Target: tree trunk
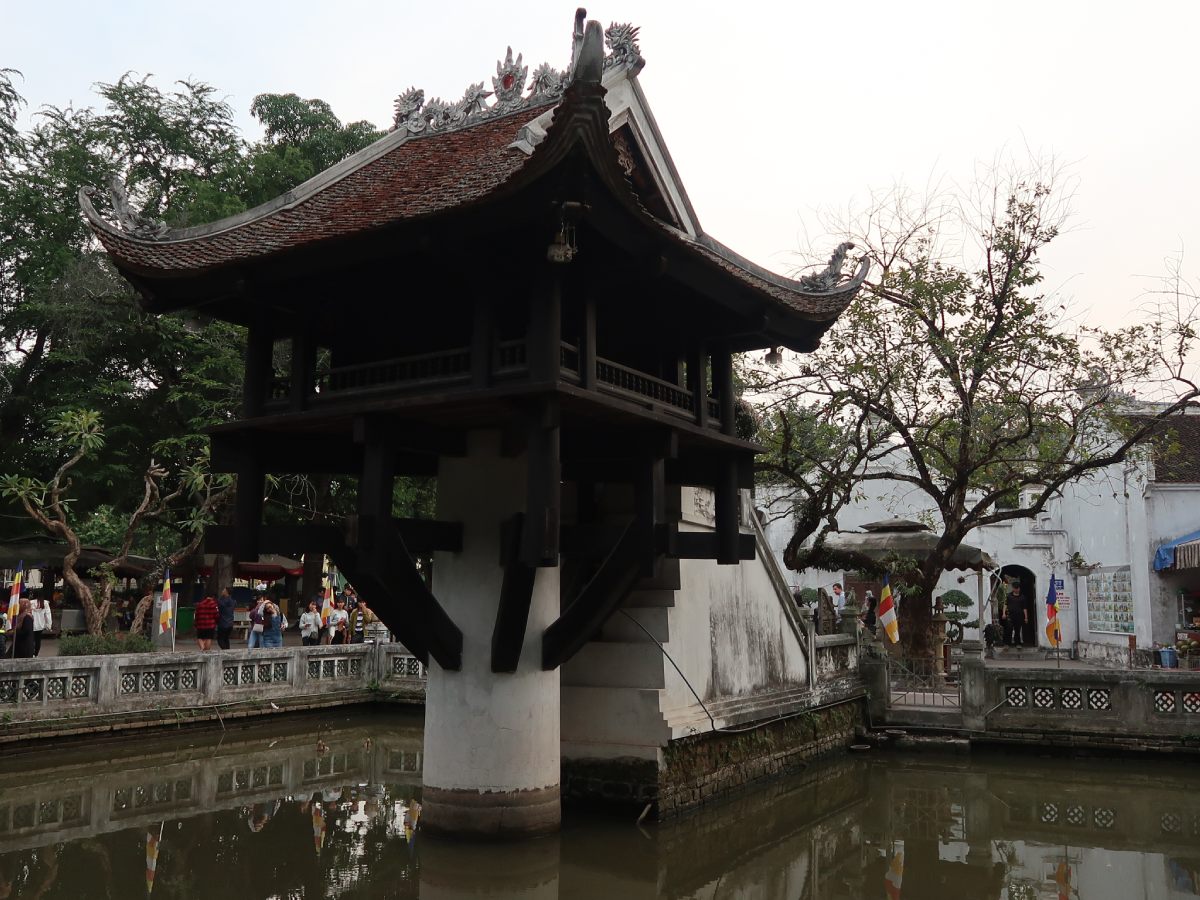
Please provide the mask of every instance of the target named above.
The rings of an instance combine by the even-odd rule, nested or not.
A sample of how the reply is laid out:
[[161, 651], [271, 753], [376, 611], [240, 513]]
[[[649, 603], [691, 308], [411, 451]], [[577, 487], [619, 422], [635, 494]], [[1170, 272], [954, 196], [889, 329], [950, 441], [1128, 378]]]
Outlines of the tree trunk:
[[234, 577], [234, 568], [232, 555], [216, 555], [211, 572], [206, 582], [205, 591], [206, 595], [215, 597], [219, 596], [222, 589], [227, 587], [231, 588]]

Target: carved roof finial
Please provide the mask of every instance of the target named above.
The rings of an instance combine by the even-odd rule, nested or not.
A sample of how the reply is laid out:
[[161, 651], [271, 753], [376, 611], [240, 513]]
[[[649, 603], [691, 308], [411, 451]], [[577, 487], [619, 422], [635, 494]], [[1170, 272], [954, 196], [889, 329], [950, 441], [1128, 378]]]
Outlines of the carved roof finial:
[[842, 270], [849, 251], [855, 248], [855, 244], [848, 242], [843, 242], [837, 246], [825, 269], [820, 272], [800, 277], [797, 281], [803, 289], [813, 291], [831, 291], [837, 287], [842, 278]]

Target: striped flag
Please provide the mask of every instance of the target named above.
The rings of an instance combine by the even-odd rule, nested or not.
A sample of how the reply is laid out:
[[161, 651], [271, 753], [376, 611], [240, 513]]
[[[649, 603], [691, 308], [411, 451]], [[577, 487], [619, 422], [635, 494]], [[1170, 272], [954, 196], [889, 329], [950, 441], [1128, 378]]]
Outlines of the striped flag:
[[334, 608], [333, 603], [333, 593], [330, 579], [326, 578], [323, 584], [323, 600], [320, 614], [321, 618], [322, 627], [327, 627], [329, 618]]
[[878, 621], [883, 627], [890, 641], [894, 644], [899, 642], [899, 635], [898, 620], [889, 581], [889, 576], [884, 574], [883, 584], [880, 601], [878, 607]]
[[903, 848], [896, 850], [885, 876], [885, 891], [889, 900], [900, 900], [901, 895], [904, 865], [904, 855]]
[[169, 570], [166, 570], [161, 600], [159, 616], [159, 633], [164, 634], [172, 627], [173, 617], [173, 599], [171, 591], [171, 584]]
[[152, 894], [154, 886], [159, 848], [165, 823], [163, 822], [157, 835], [149, 830], [146, 835], [146, 877], [147, 895]]
[[19, 611], [19, 603], [22, 583], [23, 581], [23, 559], [19, 564], [13, 579], [7, 611], [9, 623], [9, 628], [14, 628]]
[[1058, 616], [1058, 605], [1056, 589], [1056, 578], [1052, 572], [1046, 601], [1047, 605], [1047, 622], [1045, 631], [1051, 645], [1056, 648], [1060, 646], [1062, 638], [1060, 623]]

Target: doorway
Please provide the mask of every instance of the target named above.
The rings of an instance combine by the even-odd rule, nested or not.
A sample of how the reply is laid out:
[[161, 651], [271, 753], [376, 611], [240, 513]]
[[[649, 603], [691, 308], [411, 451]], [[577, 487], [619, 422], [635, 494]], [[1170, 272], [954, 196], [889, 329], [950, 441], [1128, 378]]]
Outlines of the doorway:
[[1032, 647], [1038, 646], [1038, 635], [1041, 630], [1036, 578], [1032, 571], [1022, 566], [1016, 565], [1006, 565], [1001, 568], [1000, 575], [1010, 587], [1014, 583], [1020, 583], [1020, 591], [1025, 601], [1027, 627], [1023, 646]]

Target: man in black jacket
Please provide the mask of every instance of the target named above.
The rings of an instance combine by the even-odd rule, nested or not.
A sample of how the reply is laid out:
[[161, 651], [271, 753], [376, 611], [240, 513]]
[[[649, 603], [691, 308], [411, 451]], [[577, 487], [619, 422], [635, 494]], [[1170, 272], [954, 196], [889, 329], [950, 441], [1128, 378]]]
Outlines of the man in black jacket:
[[1029, 632], [1027, 622], [1027, 606], [1026, 601], [1021, 592], [1021, 586], [1019, 581], [1013, 583], [1008, 597], [1007, 606], [1012, 635], [1011, 640], [1011, 646], [1023, 646], [1027, 640]]

